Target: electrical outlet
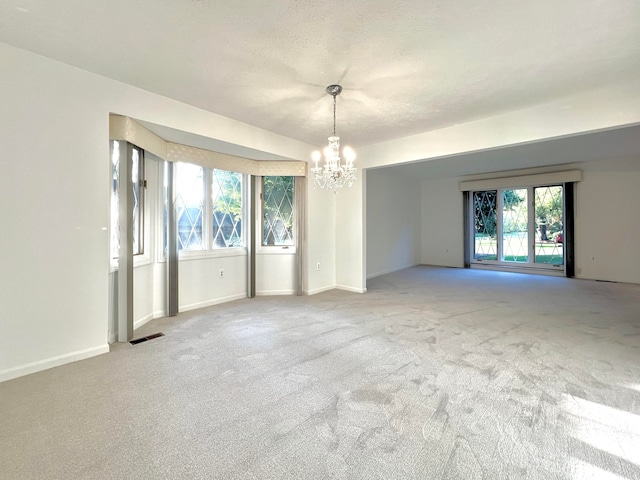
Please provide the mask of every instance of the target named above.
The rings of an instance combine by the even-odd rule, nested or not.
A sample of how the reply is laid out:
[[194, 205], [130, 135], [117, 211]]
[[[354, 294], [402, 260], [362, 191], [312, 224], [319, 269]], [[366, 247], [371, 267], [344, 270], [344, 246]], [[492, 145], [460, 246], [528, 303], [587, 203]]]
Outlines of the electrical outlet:
[[222, 278], [224, 277], [224, 269], [219, 269], [219, 277]]
[[317, 262], [316, 266], [316, 270], [318, 270], [319, 272], [320, 268], [320, 262]]

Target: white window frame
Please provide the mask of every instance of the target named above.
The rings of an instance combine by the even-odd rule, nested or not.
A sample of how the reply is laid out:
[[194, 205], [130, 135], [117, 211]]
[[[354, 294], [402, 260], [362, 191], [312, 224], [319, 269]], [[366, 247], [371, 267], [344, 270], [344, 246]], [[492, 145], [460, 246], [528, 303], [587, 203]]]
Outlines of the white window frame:
[[[214, 245], [213, 238], [213, 227], [212, 223], [213, 211], [212, 186], [213, 176], [213, 169], [201, 165], [193, 164], [203, 168], [203, 217], [202, 221], [203, 241], [202, 249], [178, 250], [178, 257], [180, 261], [185, 261], [212, 258], [242, 256], [246, 255], [248, 251], [247, 247], [248, 237], [246, 224], [249, 217], [248, 206], [248, 175], [238, 172], [241, 176], [242, 200], [242, 222], [241, 235], [243, 246], [222, 248]], [[164, 227], [164, 201], [162, 200], [160, 208], [162, 221], [158, 225], [160, 232]], [[166, 261], [166, 254], [163, 243], [164, 235], [162, 234], [161, 239], [162, 262]], [[163, 186], [165, 173], [163, 169]], [[161, 193], [164, 195], [164, 186]], [[169, 163], [169, 169], [173, 165]]]
[[[527, 207], [528, 227], [535, 225], [535, 215], [534, 204], [535, 200], [534, 189], [540, 187], [548, 187], [557, 186], [562, 187], [563, 202], [564, 204], [564, 184], [553, 182], [544, 184], [530, 183], [526, 185], [492, 187], [473, 190], [469, 190], [469, 199], [467, 207], [468, 211], [468, 226], [470, 234], [468, 248], [469, 260], [472, 267], [490, 266], [498, 269], [521, 270], [534, 270], [565, 273], [566, 259], [563, 246], [563, 261], [562, 265], [535, 263], [535, 228], [528, 228], [528, 262], [512, 262], [501, 260], [503, 253], [503, 223], [502, 219], [503, 203], [503, 191], [508, 190], [522, 189], [527, 191]], [[496, 212], [500, 219], [496, 221], [496, 229], [497, 249], [496, 254], [497, 260], [475, 259], [475, 206], [473, 200], [475, 193], [496, 190]]]
[[[147, 192], [145, 150], [132, 144], [132, 147], [140, 152], [139, 159], [142, 174], [139, 180], [141, 183], [140, 187], [142, 208], [139, 210], [142, 239], [142, 252], [133, 255], [134, 268], [141, 266], [152, 264], [152, 249], [150, 216], [150, 205], [146, 198]], [[110, 272], [118, 271], [119, 257], [112, 257], [113, 248], [111, 235], [110, 234], [109, 245], [110, 267]], [[117, 140], [110, 140], [110, 163], [113, 169], [112, 150], [114, 143], [121, 143]], [[119, 228], [119, 212], [115, 212], [117, 219], [115, 226], [110, 218], [111, 228]], [[114, 216], [113, 208], [113, 204], [111, 204], [110, 213], [110, 217]], [[113, 195], [112, 188], [110, 188], [110, 195]], [[118, 190], [121, 185], [118, 184]], [[121, 168], [119, 163], [118, 168]]]
[[[259, 254], [288, 255], [297, 253], [298, 239], [298, 234], [297, 221], [295, 196], [296, 196], [295, 176], [291, 175], [265, 175], [260, 178], [258, 191], [256, 197], [256, 203], [255, 207], [257, 212], [255, 229], [258, 234], [256, 237], [256, 252]], [[264, 221], [264, 203], [263, 199], [264, 187], [264, 176], [282, 176], [293, 177], [294, 183], [293, 219], [292, 234], [293, 245], [263, 245]]]

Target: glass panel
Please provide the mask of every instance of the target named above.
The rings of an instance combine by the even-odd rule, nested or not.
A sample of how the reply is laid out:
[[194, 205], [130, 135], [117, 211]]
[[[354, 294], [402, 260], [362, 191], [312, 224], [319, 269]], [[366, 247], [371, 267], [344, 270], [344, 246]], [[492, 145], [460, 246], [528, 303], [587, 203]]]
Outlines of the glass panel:
[[534, 187], [534, 201], [536, 229], [535, 248], [535, 262], [540, 263], [558, 265], [564, 265], [563, 247], [564, 243], [563, 218], [563, 186]]
[[263, 177], [263, 245], [293, 245], [293, 231], [294, 177], [286, 176]]
[[118, 141], [111, 141], [111, 148], [112, 175], [111, 184], [111, 212], [110, 225], [111, 229], [110, 248], [111, 258], [115, 259], [119, 257], [119, 203], [118, 186], [119, 164], [119, 158], [120, 154]]
[[144, 188], [143, 184], [144, 180], [143, 155], [141, 150], [134, 148], [132, 150], [132, 192], [133, 214], [133, 255], [138, 255], [144, 253], [144, 236], [143, 238], [144, 229], [143, 202]]
[[212, 183], [212, 198], [213, 212], [212, 216], [213, 236], [213, 247], [230, 247], [243, 246], [241, 231], [242, 203], [242, 175], [238, 173], [214, 169]]
[[497, 260], [496, 221], [496, 208], [497, 191], [493, 190], [491, 191], [473, 192], [474, 218], [474, 259], [483, 260]]
[[176, 165], [175, 189], [176, 193], [176, 210], [178, 229], [178, 246], [179, 250], [194, 250], [203, 249], [202, 223], [203, 217], [204, 184], [203, 177], [203, 168], [199, 166], [191, 164], [178, 162]]
[[168, 210], [169, 206], [168, 191], [168, 176], [169, 168], [173, 168], [172, 163], [165, 161], [164, 162], [163, 189], [163, 213], [162, 236], [163, 240], [162, 247], [163, 256], [166, 256], [167, 252], [168, 242], [167, 234], [168, 226]]
[[527, 201], [527, 189], [505, 189], [502, 196], [503, 202], [502, 214], [503, 230], [502, 236], [503, 246], [502, 258], [504, 261], [517, 262], [528, 262], [529, 255], [528, 244], [528, 224]]

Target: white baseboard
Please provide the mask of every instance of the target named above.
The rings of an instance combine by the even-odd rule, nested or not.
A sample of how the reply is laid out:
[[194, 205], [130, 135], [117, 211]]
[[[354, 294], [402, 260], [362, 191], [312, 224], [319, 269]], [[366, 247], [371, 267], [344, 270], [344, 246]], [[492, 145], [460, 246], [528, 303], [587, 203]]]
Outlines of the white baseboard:
[[139, 328], [155, 318], [156, 318], [152, 312], [144, 317], [135, 321], [133, 326], [134, 330]]
[[366, 293], [368, 289], [364, 288], [363, 289], [342, 285], [336, 285], [335, 288], [341, 290], [357, 293]]
[[48, 369], [88, 358], [109, 352], [109, 345], [105, 344], [100, 346], [86, 349], [34, 362], [0, 371], [0, 382], [9, 380]]
[[268, 296], [289, 295], [295, 295], [296, 291], [292, 289], [287, 289], [285, 290], [266, 290], [256, 291], [256, 296]]
[[408, 264], [408, 265], [390, 269], [379, 272], [368, 274], [366, 278], [369, 279], [380, 276], [396, 272], [402, 270], [414, 267], [415, 266], [420, 265], [420, 263], [414, 263], [412, 264]]
[[327, 291], [332, 290], [336, 288], [336, 285], [330, 285], [322, 287], [311, 290], [305, 290], [304, 293], [306, 295], [313, 295], [321, 293]]
[[247, 298], [247, 294], [243, 292], [243, 293], [228, 296], [196, 303], [185, 305], [179, 306], [179, 312], [184, 312], [197, 309], [219, 304], [241, 299]]

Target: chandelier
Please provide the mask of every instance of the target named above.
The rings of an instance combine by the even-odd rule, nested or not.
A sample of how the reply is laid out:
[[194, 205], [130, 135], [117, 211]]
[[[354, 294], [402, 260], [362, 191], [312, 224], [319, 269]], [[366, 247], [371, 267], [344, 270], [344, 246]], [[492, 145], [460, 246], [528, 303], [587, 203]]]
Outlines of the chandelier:
[[344, 147], [343, 152], [345, 163], [341, 165], [340, 146], [340, 139], [336, 134], [336, 98], [342, 91], [341, 85], [329, 85], [326, 89], [327, 93], [333, 96], [333, 132], [332, 136], [328, 137], [328, 145], [324, 150], [324, 166], [319, 166], [321, 155], [319, 151], [313, 152], [312, 158], [315, 162], [315, 167], [310, 169], [315, 186], [332, 190], [336, 193], [338, 188], [342, 188], [346, 183], [350, 188], [357, 179], [357, 171], [353, 164], [355, 157], [355, 153], [350, 147]]

